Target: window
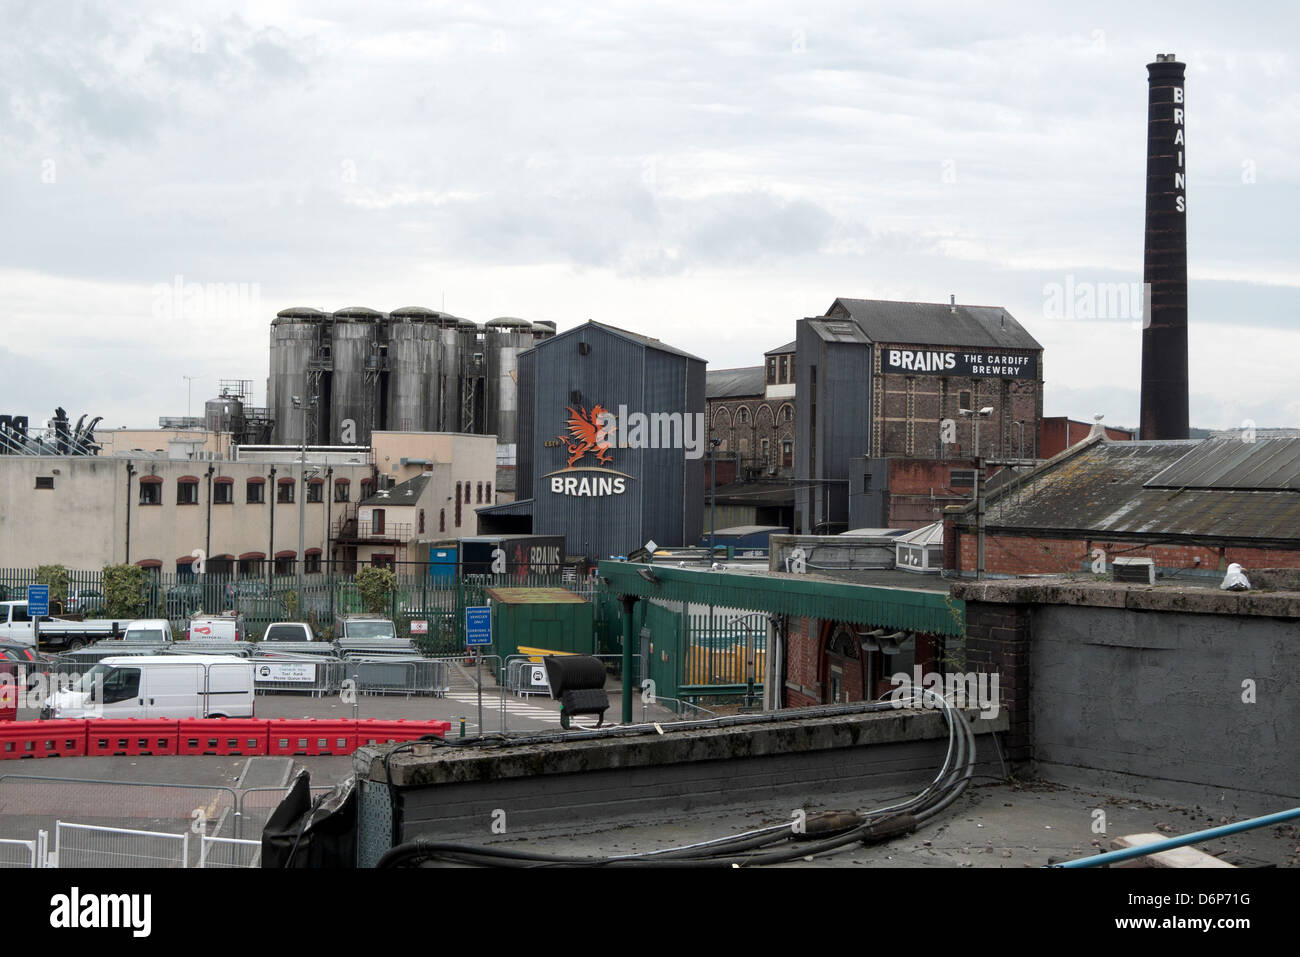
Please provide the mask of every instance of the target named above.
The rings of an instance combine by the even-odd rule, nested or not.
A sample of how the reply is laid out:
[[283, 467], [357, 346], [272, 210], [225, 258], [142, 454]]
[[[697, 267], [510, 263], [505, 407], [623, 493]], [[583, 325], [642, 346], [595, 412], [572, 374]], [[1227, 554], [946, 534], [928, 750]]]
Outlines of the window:
[[198, 486], [197, 479], [179, 479], [177, 486], [177, 505], [198, 505]]
[[792, 406], [786, 405], [781, 409], [782, 421], [787, 422], [791, 422], [793, 415]]
[[455, 506], [455, 526], [460, 527], [462, 523], [462, 504], [460, 496], [460, 486], [458, 482], [457, 495]]
[[251, 479], [247, 481], [246, 490], [246, 502], [249, 504], [259, 504], [264, 503], [265, 499], [264, 494], [264, 482], [259, 479]]
[[973, 488], [975, 484], [976, 472], [974, 469], [952, 469], [950, 472], [950, 479], [949, 484], [951, 488]]
[[492, 503], [492, 483], [488, 481], [485, 485], [485, 499], [488, 503]]
[[439, 532], [446, 532], [446, 521], [445, 508], [440, 509], [439, 520]]
[[973, 410], [971, 391], [961, 391], [959, 394], [959, 408], [970, 410]]
[[233, 481], [217, 482], [213, 487], [213, 504], [233, 504]]
[[466, 481], [465, 486], [465, 504], [471, 504], [471, 492], [470, 483]]
[[782, 441], [782, 467], [789, 468], [793, 466], [793, 445], [792, 441], [787, 439]]
[[109, 704], [124, 701], [134, 698], [138, 695], [140, 682], [141, 671], [137, 668], [117, 668], [109, 666], [96, 666], [105, 668], [107, 672], [102, 678], [103, 704]]
[[305, 573], [309, 574], [320, 573], [322, 564], [321, 553], [318, 551], [314, 552], [310, 551], [306, 554], [304, 568]]
[[481, 481], [476, 483], [476, 497], [475, 504], [481, 504], [483, 500], [483, 484]]
[[761, 439], [761, 462], [766, 465], [769, 460], [769, 439]]
[[350, 486], [346, 481], [340, 480], [335, 482], [334, 487], [334, 502], [339, 503], [344, 503], [349, 501], [350, 491]]
[[777, 384], [776, 378], [777, 370], [776, 359], [773, 357], [767, 359], [767, 367], [766, 380], [768, 385], [773, 385]]
[[276, 575], [286, 575], [294, 573], [295, 558], [288, 556], [280, 556], [275, 559], [274, 564], [274, 570]]
[[376, 535], [382, 535], [385, 531], [385, 510], [376, 508], [372, 510], [372, 533]]
[[307, 492], [306, 503], [321, 503], [323, 500], [323, 482], [317, 480], [311, 482], [307, 487]]
[[749, 412], [747, 407], [741, 407], [739, 414], [739, 418], [741, 423], [749, 423]]
[[784, 384], [789, 382], [789, 378], [788, 357], [783, 355], [779, 360], [780, 367], [779, 378], [780, 383]]
[[53, 476], [37, 476], [35, 479], [35, 489], [54, 489], [54, 480]]
[[291, 479], [287, 481], [281, 481], [277, 487], [277, 503], [286, 504], [290, 504], [294, 502], [295, 482]]
[[425, 510], [421, 508], [418, 511], [418, 530], [419, 534], [425, 534]]
[[139, 501], [140, 505], [161, 505], [161, 482], [157, 481], [147, 481], [142, 478], [140, 486], [140, 497]]

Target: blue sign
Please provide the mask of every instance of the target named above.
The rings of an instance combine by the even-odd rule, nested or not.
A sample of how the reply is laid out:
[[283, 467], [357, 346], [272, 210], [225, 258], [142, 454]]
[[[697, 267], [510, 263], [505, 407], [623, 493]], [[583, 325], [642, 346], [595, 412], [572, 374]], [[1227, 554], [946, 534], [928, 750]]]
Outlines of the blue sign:
[[49, 612], [49, 585], [29, 585], [27, 590], [28, 614], [33, 617], [47, 616]]
[[492, 641], [491, 610], [489, 606], [470, 606], [465, 608], [466, 646], [490, 645]]

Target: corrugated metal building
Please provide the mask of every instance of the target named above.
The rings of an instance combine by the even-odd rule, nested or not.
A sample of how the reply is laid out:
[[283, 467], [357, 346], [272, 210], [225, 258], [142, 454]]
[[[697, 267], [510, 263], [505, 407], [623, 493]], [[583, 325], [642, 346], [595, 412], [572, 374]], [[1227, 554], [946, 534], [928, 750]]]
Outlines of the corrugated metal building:
[[[519, 356], [517, 501], [478, 511], [480, 533], [530, 533], [566, 536], [568, 554], [595, 558], [626, 554], [652, 540], [662, 546], [694, 544], [701, 535], [707, 443], [705, 428], [705, 361], [652, 339], [592, 321], [539, 343]], [[600, 411], [617, 417], [603, 449], [598, 447], [602, 437], [591, 434]], [[646, 415], [645, 427], [638, 431], [636, 415]]]

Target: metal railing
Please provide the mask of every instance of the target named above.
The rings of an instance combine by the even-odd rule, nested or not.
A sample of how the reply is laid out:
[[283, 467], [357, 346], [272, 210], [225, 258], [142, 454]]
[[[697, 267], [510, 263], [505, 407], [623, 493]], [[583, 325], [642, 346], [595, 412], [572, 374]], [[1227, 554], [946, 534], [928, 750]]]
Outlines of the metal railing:
[[231, 838], [212, 837], [201, 835], [198, 868], [259, 868], [262, 845], [261, 840], [246, 840]]
[[420, 658], [372, 657], [352, 656], [340, 663], [346, 679], [354, 682], [353, 689], [362, 694], [385, 694], [422, 695], [441, 697], [450, 690], [449, 670], [446, 661]]
[[37, 842], [33, 841], [7, 838], [0, 838], [0, 868], [34, 868], [38, 866], [37, 859]]
[[53, 857], [54, 866], [65, 868], [184, 868], [188, 867], [189, 831], [178, 834], [56, 821]]

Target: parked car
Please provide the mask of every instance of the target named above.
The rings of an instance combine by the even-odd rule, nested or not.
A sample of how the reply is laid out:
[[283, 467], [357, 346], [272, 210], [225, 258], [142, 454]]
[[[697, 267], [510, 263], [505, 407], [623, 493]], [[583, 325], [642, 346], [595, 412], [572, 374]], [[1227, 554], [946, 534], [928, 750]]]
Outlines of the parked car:
[[48, 676], [51, 672], [52, 660], [47, 656], [37, 652], [28, 645], [12, 641], [0, 641], [0, 660], [14, 663], [12, 668], [6, 666], [2, 670], [7, 673], [16, 675], [20, 668], [26, 675], [26, 687], [29, 689], [35, 686], [42, 676]]
[[311, 642], [317, 639], [310, 625], [304, 622], [277, 622], [268, 626], [263, 636], [262, 642], [290, 641], [295, 642]]
[[63, 605], [63, 612], [67, 614], [78, 614], [84, 617], [93, 617], [102, 615], [106, 606], [106, 599], [102, 592], [95, 589], [87, 588], [70, 591]]

